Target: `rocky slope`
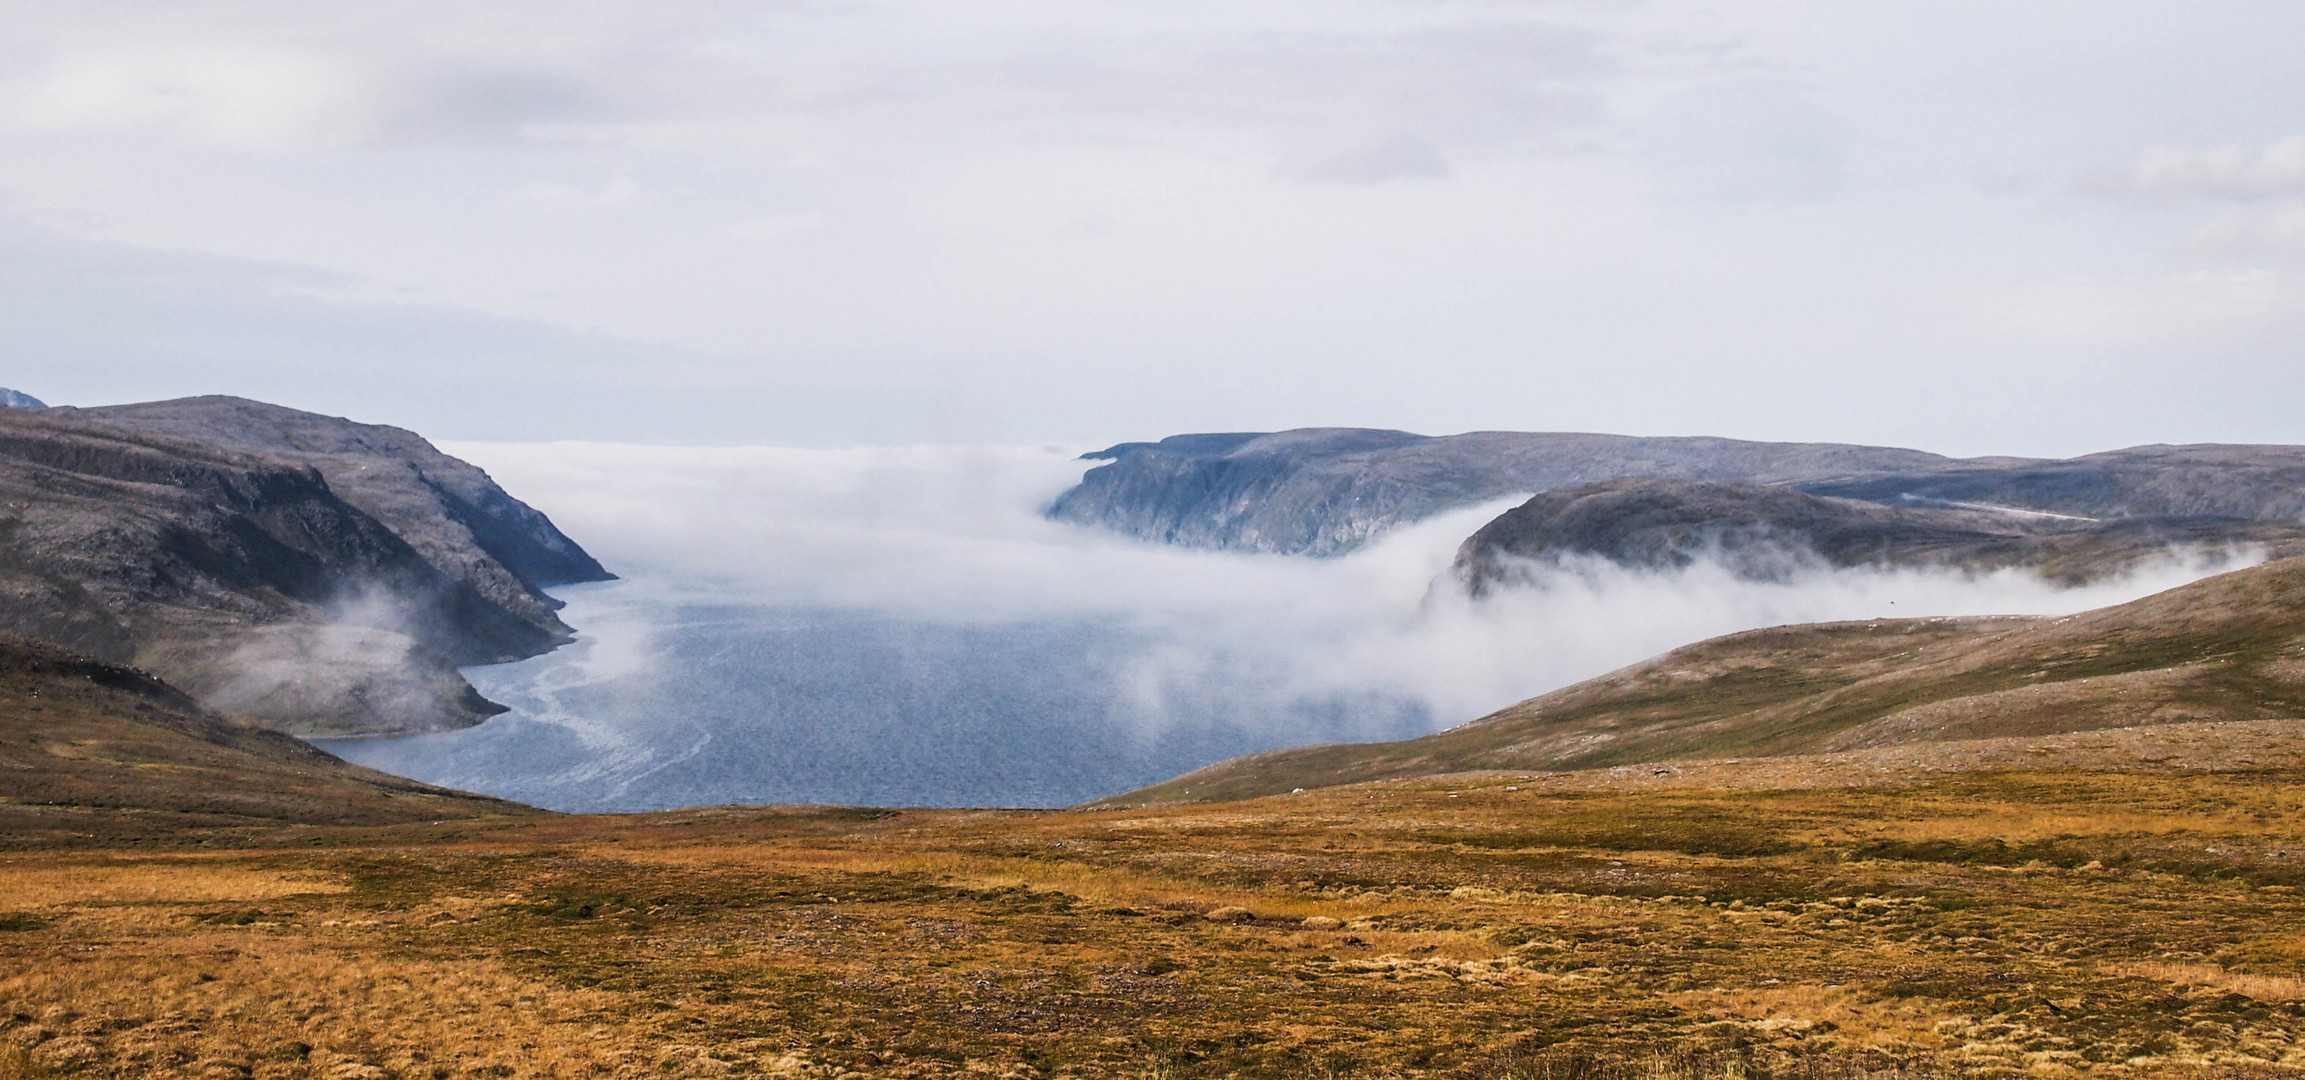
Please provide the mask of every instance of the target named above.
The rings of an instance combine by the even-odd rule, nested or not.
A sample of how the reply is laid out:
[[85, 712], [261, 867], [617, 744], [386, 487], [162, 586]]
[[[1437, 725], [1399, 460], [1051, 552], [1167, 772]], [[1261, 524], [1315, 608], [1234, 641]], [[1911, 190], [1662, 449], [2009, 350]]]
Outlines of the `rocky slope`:
[[472, 692], [455, 667], [534, 655], [568, 639], [542, 586], [607, 576], [590, 557], [470, 466], [446, 457], [410, 434], [225, 397], [98, 410], [14, 409], [0, 411], [0, 628], [38, 636], [113, 662], [148, 667], [214, 707], [297, 733], [381, 733], [461, 726], [501, 710]]
[[2024, 511], [2097, 519], [2192, 519], [2180, 531], [2215, 531], [2210, 521], [2291, 523], [2305, 517], [2305, 448], [2280, 446], [2145, 446], [2061, 461], [2013, 458], [1952, 459], [1911, 450], [1829, 444], [1782, 444], [1706, 438], [1638, 438], [1602, 435], [1490, 432], [1436, 438], [1368, 429], [1307, 429], [1288, 432], [1192, 435], [1116, 446], [1087, 456], [1105, 461], [1049, 507], [1049, 516], [1155, 541], [1207, 548], [1320, 555], [1340, 554], [1395, 526], [1490, 499], [1630, 479], [1788, 487], [1814, 495], [1919, 510]]
[[[2069, 585], [2120, 572], [2176, 546], [2211, 547], [2246, 545], [2282, 554], [2305, 553], [2305, 523], [2293, 520], [2260, 521], [2204, 514], [2170, 515], [2172, 499], [2142, 508], [2158, 514], [2104, 518], [1984, 509], [1986, 502], [1914, 499], [1883, 503], [1816, 495], [1789, 487], [1637, 479], [1612, 481], [1539, 494], [1478, 530], [1460, 549], [1453, 572], [1476, 597], [1501, 586], [1525, 583], [1563, 561], [1584, 556], [1638, 569], [1669, 570], [1708, 558], [1749, 579], [1780, 580], [1818, 567], [1947, 567], [1973, 571], [2023, 567]], [[2250, 505], [2262, 511], [2273, 500], [2257, 497]], [[2240, 509], [2230, 499], [2218, 509]]]
[[540, 812], [514, 804], [439, 789], [350, 765], [295, 738], [206, 711], [188, 695], [138, 670], [105, 663], [29, 638], [0, 634], [0, 834], [15, 843], [47, 844], [191, 829], [291, 824], [373, 825], [485, 816], [534, 816]]
[[2305, 557], [2224, 574], [2116, 607], [2058, 619], [1890, 620], [1764, 629], [1700, 642], [1642, 664], [1517, 704], [1449, 731], [1398, 743], [1324, 746], [1271, 752], [1224, 762], [1113, 801], [1150, 802], [1239, 798], [1349, 782], [1486, 770], [1561, 771], [1642, 763], [1827, 753], [1991, 737], [2043, 735], [2173, 723], [2295, 721], [2305, 718]]
[[134, 432], [157, 434], [246, 453], [285, 464], [315, 468], [339, 498], [383, 522], [436, 567], [555, 639], [565, 640], [566, 628], [550, 613], [560, 606], [540, 590], [553, 585], [608, 580], [614, 577], [540, 513], [504, 492], [481, 469], [442, 453], [417, 434], [397, 427], [359, 423], [233, 397], [205, 397], [87, 409], [51, 409], [49, 415], [88, 420]]

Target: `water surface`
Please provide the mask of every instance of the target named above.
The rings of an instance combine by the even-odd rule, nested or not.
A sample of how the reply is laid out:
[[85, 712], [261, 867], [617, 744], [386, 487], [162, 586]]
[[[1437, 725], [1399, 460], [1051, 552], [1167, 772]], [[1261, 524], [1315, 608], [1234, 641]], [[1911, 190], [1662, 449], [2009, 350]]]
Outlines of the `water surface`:
[[466, 671], [476, 688], [514, 711], [464, 731], [389, 739], [322, 740], [320, 746], [360, 764], [424, 781], [569, 811], [623, 811], [735, 803], [825, 803], [913, 806], [1062, 806], [1142, 786], [1237, 754], [1306, 742], [1405, 737], [1430, 730], [1432, 717], [1418, 702], [1368, 693], [1293, 696], [1265, 685], [1247, 668], [1225, 673], [1221, 693], [1172, 688], [1152, 716], [1138, 696], [1142, 672], [1132, 662], [1162, 644], [1152, 632], [1110, 619], [954, 624], [857, 611], [666, 600], [630, 583], [562, 589], [579, 641], [545, 657]]

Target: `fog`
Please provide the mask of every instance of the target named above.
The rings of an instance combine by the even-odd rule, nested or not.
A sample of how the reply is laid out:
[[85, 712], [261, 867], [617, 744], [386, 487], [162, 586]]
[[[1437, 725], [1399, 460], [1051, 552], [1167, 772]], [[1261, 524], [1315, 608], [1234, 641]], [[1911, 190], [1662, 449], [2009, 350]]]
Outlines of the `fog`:
[[1327, 559], [1182, 550], [1043, 519], [1039, 511], [1089, 467], [1071, 447], [933, 447], [821, 450], [466, 443], [446, 446], [543, 511], [626, 580], [564, 591], [580, 643], [550, 657], [471, 672], [477, 686], [516, 711], [476, 732], [355, 750], [362, 761], [429, 779], [574, 809], [630, 809], [698, 801], [1061, 804], [1138, 786], [1237, 753], [1307, 742], [1400, 737], [1452, 726], [1514, 702], [1715, 634], [1768, 625], [1887, 616], [2066, 613], [2133, 599], [2247, 560], [2246, 554], [2184, 551], [2091, 586], [2062, 590], [2030, 574], [1813, 569], [1770, 582], [1746, 580], [1709, 561], [1673, 572], [1638, 572], [1590, 561], [1543, 568], [1532, 585], [1471, 601], [1446, 573], [1461, 540], [1517, 499], [1476, 506], [1400, 529], [1346, 557]]

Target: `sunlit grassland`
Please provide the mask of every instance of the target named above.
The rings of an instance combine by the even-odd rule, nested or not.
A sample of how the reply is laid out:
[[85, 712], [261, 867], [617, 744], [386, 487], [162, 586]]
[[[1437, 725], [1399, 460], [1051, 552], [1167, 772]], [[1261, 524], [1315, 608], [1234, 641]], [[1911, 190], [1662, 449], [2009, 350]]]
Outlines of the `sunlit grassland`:
[[1793, 790], [1593, 789], [1571, 776], [1387, 783], [1239, 803], [1076, 812], [709, 811], [411, 827], [145, 836], [130, 850], [15, 851], [0, 869], [0, 1076], [508, 1077], [670, 1075], [1472, 1077], [1987, 1075], [2098, 1076], [2288, 1075], [2305, 1064], [2305, 810], [2298, 770], [2271, 766], [2224, 772], [2016, 771], [1951, 775], [1921, 783]]

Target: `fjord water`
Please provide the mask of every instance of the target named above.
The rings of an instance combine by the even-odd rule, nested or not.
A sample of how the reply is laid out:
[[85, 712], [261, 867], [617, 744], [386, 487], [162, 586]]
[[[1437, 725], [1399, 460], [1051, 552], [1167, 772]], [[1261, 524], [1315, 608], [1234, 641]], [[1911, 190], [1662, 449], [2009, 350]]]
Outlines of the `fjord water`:
[[[1415, 702], [1369, 695], [1349, 700], [1247, 694], [1208, 702], [1151, 724], [1115, 700], [1128, 656], [1155, 646], [1145, 635], [1108, 621], [1045, 621], [982, 625], [902, 618], [880, 613], [648, 597], [646, 585], [607, 584], [570, 590], [567, 616], [584, 634], [575, 644], [541, 658], [469, 672], [480, 691], [514, 710], [474, 730], [409, 738], [329, 742], [328, 749], [371, 767], [559, 809], [629, 810], [730, 803], [796, 802], [883, 805], [1064, 805], [1152, 782], [1221, 758], [1289, 742], [1398, 737], [1429, 731], [1429, 715]], [[644, 664], [611, 653], [636, 646], [646, 649]]]
[[402, 738], [327, 741], [328, 750], [383, 771], [564, 810], [633, 810], [734, 803], [1056, 806], [1124, 791], [1244, 752], [1306, 743], [1412, 737], [1712, 634], [1781, 623], [1902, 615], [2069, 612], [2127, 599], [2198, 577], [2216, 563], [2178, 556], [2119, 580], [2063, 591], [2028, 575], [1818, 570], [1785, 582], [1745, 582], [1706, 564], [1668, 574], [1570, 566], [1542, 587], [1471, 603], [1442, 579], [1458, 542], [1509, 503], [1476, 507], [1403, 529], [1350, 556], [1330, 560], [1195, 551], [1139, 542], [1045, 520], [1039, 510], [1090, 466], [1062, 448], [699, 449], [576, 444], [464, 444], [450, 448], [553, 517], [624, 580], [557, 590], [579, 640], [546, 656], [466, 672], [481, 692], [513, 710], [471, 730]]

